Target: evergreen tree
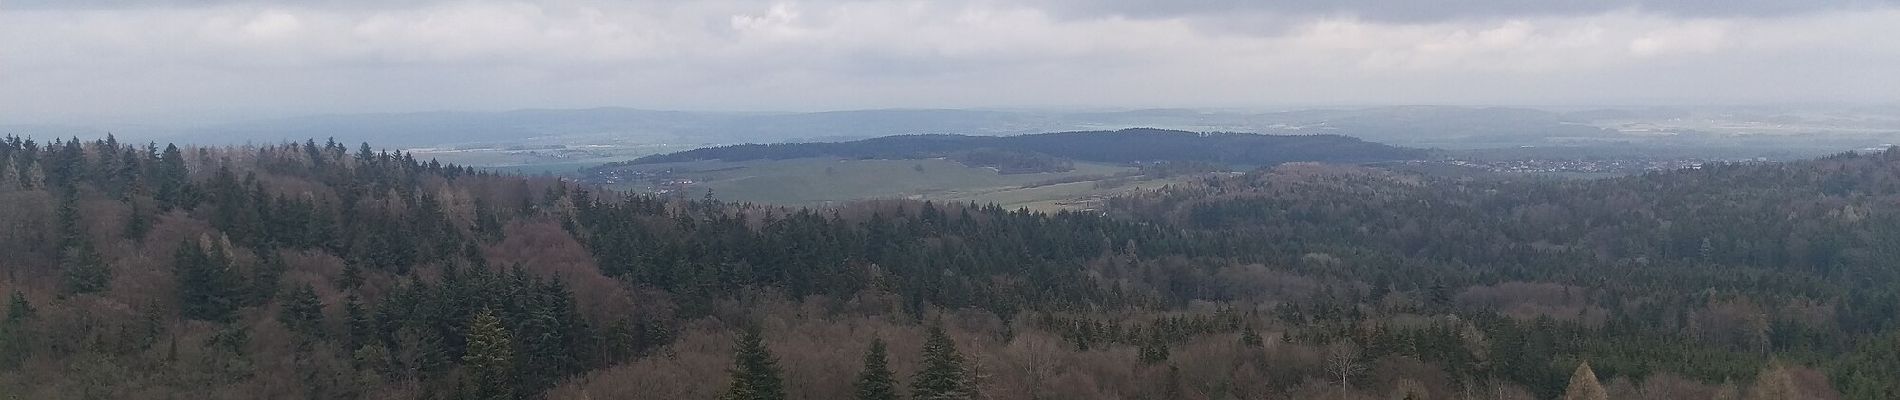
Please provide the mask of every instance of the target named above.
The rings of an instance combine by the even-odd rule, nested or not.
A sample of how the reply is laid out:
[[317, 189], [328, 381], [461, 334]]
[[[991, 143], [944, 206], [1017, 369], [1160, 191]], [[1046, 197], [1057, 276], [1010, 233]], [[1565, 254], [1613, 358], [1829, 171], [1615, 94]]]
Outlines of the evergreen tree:
[[1264, 346], [1262, 335], [1250, 325], [1244, 326], [1240, 340], [1244, 346], [1259, 348]]
[[1161, 330], [1157, 327], [1152, 335], [1146, 340], [1143, 343], [1139, 350], [1140, 360], [1145, 364], [1157, 364], [1166, 361], [1170, 356], [1170, 351], [1166, 340]]
[[344, 305], [347, 340], [350, 348], [358, 348], [368, 343], [374, 334], [374, 322], [362, 305], [359, 298], [355, 294], [351, 294], [346, 297]]
[[854, 385], [856, 400], [897, 400], [899, 395], [893, 375], [888, 366], [888, 358], [886, 344], [880, 339], [874, 339], [864, 358], [864, 365]]
[[174, 145], [168, 144], [159, 158], [151, 175], [154, 185], [154, 197], [159, 203], [161, 210], [169, 210], [182, 206], [189, 208], [189, 172], [184, 162], [181, 150]]
[[470, 321], [467, 330], [467, 346], [461, 361], [466, 373], [463, 391], [465, 398], [483, 400], [514, 400], [512, 364], [513, 354], [511, 334], [492, 310], [484, 308]]
[[1607, 393], [1586, 361], [1578, 366], [1560, 400], [1608, 400]]
[[0, 368], [11, 368], [16, 366], [34, 350], [32, 333], [28, 331], [27, 322], [35, 317], [37, 312], [22, 293], [16, 291], [11, 294], [7, 312], [4, 320], [0, 320]]
[[731, 372], [731, 385], [721, 400], [778, 400], [786, 398], [782, 380], [775, 358], [763, 344], [761, 334], [755, 329], [748, 329], [737, 337], [734, 353], [734, 366]]
[[323, 337], [322, 323], [323, 315], [323, 305], [313, 287], [305, 284], [288, 293], [282, 303], [278, 319], [291, 331], [306, 340], [317, 340]]
[[923, 349], [922, 364], [912, 381], [912, 397], [917, 400], [966, 399], [971, 398], [966, 377], [967, 372], [962, 355], [957, 350], [954, 342], [940, 326], [933, 326], [929, 330]]
[[33, 318], [38, 312], [25, 297], [21, 292], [15, 291], [9, 297], [9, 303], [4, 322], [9, 325], [17, 324], [25, 320]]
[[152, 216], [149, 211], [143, 207], [136, 201], [129, 202], [131, 208], [127, 218], [125, 227], [122, 231], [123, 236], [128, 239], [142, 239], [147, 232], [149, 232], [152, 226]]
[[60, 259], [62, 287], [66, 293], [88, 293], [101, 291], [107, 289], [110, 279], [110, 270], [94, 247], [92, 241], [83, 228], [77, 207], [77, 192], [67, 189], [65, 194], [61, 196], [56, 212], [60, 228]]
[[287, 270], [287, 266], [274, 250], [261, 249], [256, 252], [261, 260], [255, 269], [247, 291], [249, 305], [262, 305], [279, 294], [282, 274]]
[[339, 288], [346, 289], [355, 289], [364, 283], [364, 279], [361, 263], [356, 261], [346, 261], [343, 269], [336, 283]]
[[88, 293], [101, 291], [108, 288], [110, 281], [110, 270], [94, 248], [89, 240], [80, 240], [77, 245], [68, 248], [63, 251], [61, 259], [62, 269], [62, 287], [68, 293]]
[[214, 243], [208, 251], [195, 242], [187, 240], [182, 242], [174, 254], [174, 271], [181, 314], [186, 318], [213, 321], [228, 321], [233, 318], [239, 304], [240, 284], [221, 245]]

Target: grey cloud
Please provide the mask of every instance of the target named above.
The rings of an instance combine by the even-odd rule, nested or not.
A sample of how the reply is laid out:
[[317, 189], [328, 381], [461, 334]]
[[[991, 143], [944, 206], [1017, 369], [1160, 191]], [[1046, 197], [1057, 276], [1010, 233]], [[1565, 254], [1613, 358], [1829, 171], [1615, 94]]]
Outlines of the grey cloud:
[[1429, 22], [1469, 18], [1580, 15], [1626, 10], [1632, 10], [1684, 17], [1754, 17], [1783, 16], [1834, 10], [1900, 6], [1900, 0], [1518, 0], [1279, 0], [1262, 1], [1242, 0], [1045, 0], [1051, 9], [1070, 17], [1095, 17], [1110, 15], [1132, 18], [1162, 18], [1240, 14], [1348, 15], [1377, 21], [1400, 22]]
[[1871, 38], [1900, 35], [1900, 10], [1873, 3], [1776, 3], [1742, 0], [1701, 7], [1686, 1], [1664, 3], [1474, 0], [1436, 8], [1405, 2], [1162, 2], [1051, 0], [854, 1], [850, 0], [584, 0], [236, 2], [171, 0], [158, 3], [98, 0], [22, 3], [0, 0], [0, 123], [90, 121], [102, 116], [275, 115], [345, 112], [493, 109], [617, 105], [659, 109], [819, 110], [856, 108], [1009, 106], [1172, 107], [1422, 103], [1490, 104], [1693, 103], [1775, 101], [1895, 101], [1900, 48]]
[[[1000, 4], [1023, 4], [1038, 7], [1057, 15], [1074, 18], [1113, 16], [1132, 18], [1162, 18], [1256, 14], [1307, 16], [1314, 15], [1345, 15], [1386, 22], [1430, 22], [1468, 18], [1581, 15], [1624, 10], [1634, 10], [1681, 17], [1766, 17], [1796, 15], [1813, 12], [1900, 6], [1900, 0], [1265, 0], [1024, 0], [1020, 2], [1006, 1]], [[241, 5], [287, 5], [322, 8], [346, 7], [395, 8], [450, 2], [446, 0], [338, 0], [312, 1], [276, 0], [11, 0], [0, 7], [16, 9], [125, 9]], [[876, 1], [858, 0], [790, 0], [789, 3], [830, 4]], [[652, 5], [693, 3], [701, 0], [643, 0], [629, 3]], [[745, 2], [769, 4], [771, 0], [750, 0]], [[991, 0], [964, 0], [975, 4]]]

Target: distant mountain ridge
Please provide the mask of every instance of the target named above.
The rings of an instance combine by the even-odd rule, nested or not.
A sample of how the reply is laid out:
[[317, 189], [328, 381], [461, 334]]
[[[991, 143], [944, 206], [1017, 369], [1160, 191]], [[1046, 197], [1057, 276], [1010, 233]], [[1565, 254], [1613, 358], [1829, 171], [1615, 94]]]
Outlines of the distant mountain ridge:
[[[1262, 112], [1229, 110], [1157, 109], [1110, 111], [1053, 111], [961, 109], [881, 109], [816, 112], [759, 112], [669, 111], [611, 107], [579, 109], [530, 109], [490, 112], [428, 112], [318, 115], [188, 127], [123, 127], [122, 132], [169, 132], [165, 138], [200, 143], [261, 143], [331, 137], [350, 143], [366, 141], [390, 146], [409, 147], [508, 142], [558, 138], [590, 140], [612, 138], [641, 143], [691, 144], [841, 140], [915, 134], [1013, 135], [1045, 132], [1107, 130], [1142, 127], [1196, 131], [1237, 131], [1288, 134], [1338, 134], [1397, 144], [1468, 140], [1535, 140], [1539, 138], [1604, 136], [1614, 132], [1583, 125], [1563, 114], [1532, 109], [1435, 106], [1393, 107], [1314, 109]], [[43, 132], [47, 129], [18, 129], [16, 133]], [[89, 132], [79, 127], [57, 132]]]
[[942, 157], [958, 152], [982, 150], [1034, 153], [1082, 161], [1121, 163], [1158, 161], [1199, 162], [1258, 166], [1305, 161], [1357, 163], [1413, 159], [1428, 156], [1425, 150], [1392, 146], [1339, 135], [1269, 135], [1246, 133], [1205, 133], [1147, 128], [1135, 128], [1110, 131], [1082, 131], [1003, 136], [927, 135], [901, 135], [845, 142], [811, 143], [749, 144], [705, 148], [644, 157], [624, 163], [610, 164], [604, 167], [709, 160], [734, 161], [787, 159], [821, 157], [900, 159]]

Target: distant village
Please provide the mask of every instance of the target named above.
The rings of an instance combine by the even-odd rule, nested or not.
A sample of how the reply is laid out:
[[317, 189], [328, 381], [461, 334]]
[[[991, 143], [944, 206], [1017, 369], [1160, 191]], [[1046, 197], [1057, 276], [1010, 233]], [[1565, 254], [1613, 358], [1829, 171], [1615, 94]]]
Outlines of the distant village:
[[1710, 162], [1761, 162], [1767, 159], [1731, 160], [1709, 160], [1693, 158], [1684, 159], [1527, 159], [1505, 160], [1453, 160], [1436, 162], [1465, 167], [1476, 168], [1499, 173], [1576, 173], [1631, 174], [1649, 171], [1659, 171], [1685, 169], [1698, 169]]

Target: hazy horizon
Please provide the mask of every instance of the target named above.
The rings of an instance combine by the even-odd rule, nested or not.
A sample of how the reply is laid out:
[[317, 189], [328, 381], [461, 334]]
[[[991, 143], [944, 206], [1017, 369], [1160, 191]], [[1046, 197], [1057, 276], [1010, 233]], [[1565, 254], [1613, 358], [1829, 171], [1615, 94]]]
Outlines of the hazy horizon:
[[446, 2], [92, 1], [11, 1], [0, 7], [0, 124], [149, 123], [232, 121], [330, 114], [621, 107], [656, 110], [801, 112], [876, 109], [1274, 109], [1408, 105], [1550, 107], [1823, 104], [1900, 105], [1899, 44], [1876, 38], [1900, 36], [1900, 4], [1890, 1], [1771, 2], [1753, 1], [1478, 2], [1442, 7], [1398, 1], [1308, 2], [982, 1], [917, 2], [724, 0], [619, 3], [582, 0]]

